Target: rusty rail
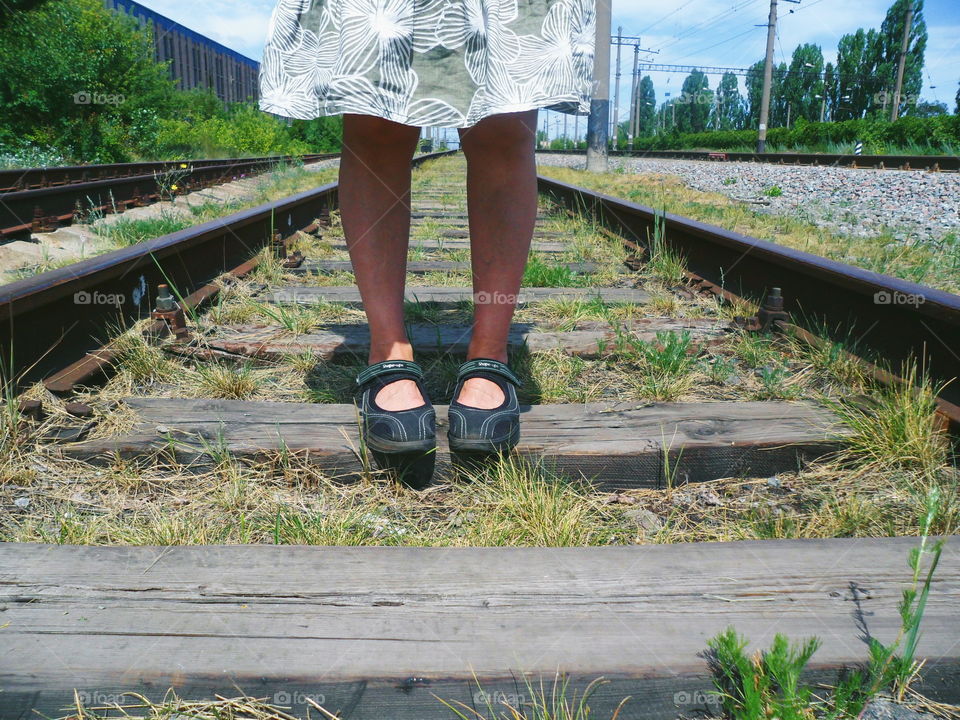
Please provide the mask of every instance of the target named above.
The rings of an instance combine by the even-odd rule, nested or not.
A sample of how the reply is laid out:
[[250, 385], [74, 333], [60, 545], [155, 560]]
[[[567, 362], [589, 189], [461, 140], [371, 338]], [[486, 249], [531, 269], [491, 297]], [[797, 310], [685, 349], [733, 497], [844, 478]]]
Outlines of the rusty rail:
[[[236, 179], [244, 175], [268, 171], [280, 163], [296, 158], [279, 157], [213, 161], [131, 164], [122, 167], [131, 172], [102, 179], [56, 183], [48, 181], [46, 186], [0, 193], [0, 240], [30, 237], [31, 233], [52, 231], [59, 227], [71, 224], [77, 217], [124, 212], [128, 208], [142, 205]], [[29, 177], [31, 173], [51, 173], [54, 169], [22, 171]], [[313, 155], [303, 158], [309, 163], [326, 156]]]
[[[164, 283], [176, 289], [179, 295], [201, 302], [210, 296], [211, 281], [233, 268], [241, 268], [262, 249], [291, 234], [311, 226], [320, 217], [337, 206], [337, 182], [279, 200], [41, 274], [0, 287], [0, 369], [5, 380], [15, 379], [19, 385], [55, 377], [59, 383], [78, 382], [97, 373], [109, 359], [103, 352], [103, 345], [116, 330], [152, 315], [158, 286]], [[447, 153], [435, 153], [415, 157], [414, 165]]]
[[[774, 287], [782, 290], [783, 310], [808, 327], [827, 327], [843, 336], [856, 338], [866, 360], [884, 365], [895, 374], [906, 360], [919, 361], [935, 383], [944, 383], [941, 409], [949, 414], [960, 405], [960, 315], [960, 296], [856, 267], [702, 223], [541, 176], [537, 179], [540, 191], [554, 198], [559, 204], [597, 219], [609, 229], [638, 246], [648, 246], [658, 224], [662, 225], [661, 234], [667, 245], [684, 255], [690, 273], [722, 289], [762, 303]], [[950, 418], [956, 427], [960, 422], [960, 413]]]
[[[844, 167], [856, 169], [888, 169], [960, 172], [960, 156], [890, 155], [823, 154], [819, 153], [749, 153], [718, 151], [691, 151], [671, 150], [663, 151], [643, 150], [623, 151], [610, 151], [610, 156], [661, 159], [675, 159], [732, 162], [752, 162], [785, 165], [834, 167]], [[544, 149], [536, 152], [551, 154], [584, 154], [582, 150], [550, 150]]]

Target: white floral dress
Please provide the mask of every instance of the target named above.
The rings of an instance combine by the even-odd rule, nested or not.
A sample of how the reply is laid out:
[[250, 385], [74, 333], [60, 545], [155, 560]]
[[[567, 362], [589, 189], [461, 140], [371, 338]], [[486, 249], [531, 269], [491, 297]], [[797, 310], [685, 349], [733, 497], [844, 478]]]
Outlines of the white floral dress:
[[596, 0], [279, 0], [271, 18], [260, 74], [260, 109], [297, 120], [344, 113], [374, 115], [409, 125], [433, 127], [469, 127], [488, 115], [540, 108], [575, 114], [588, 114], [592, 84]]

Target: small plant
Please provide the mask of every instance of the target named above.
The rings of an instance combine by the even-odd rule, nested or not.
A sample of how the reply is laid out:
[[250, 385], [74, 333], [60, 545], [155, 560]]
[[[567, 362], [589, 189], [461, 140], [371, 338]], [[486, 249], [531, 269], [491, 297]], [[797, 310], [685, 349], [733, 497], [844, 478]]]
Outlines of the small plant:
[[702, 364], [704, 371], [712, 382], [719, 385], [725, 384], [729, 378], [733, 376], [736, 370], [735, 364], [733, 360], [722, 356], [713, 356], [709, 360], [705, 360]]
[[[597, 688], [606, 683], [601, 677], [593, 681], [579, 694], [570, 687], [570, 679], [557, 673], [550, 688], [544, 687], [542, 676], [538, 687], [525, 675], [523, 688], [511, 688], [512, 692], [488, 692], [475, 677], [477, 687], [472, 707], [458, 701], [449, 702], [434, 695], [436, 699], [453, 712], [459, 720], [592, 720], [595, 716], [591, 711], [588, 701]], [[630, 697], [622, 700], [609, 719], [616, 720]]]
[[860, 714], [865, 704], [880, 693], [890, 691], [897, 702], [902, 702], [922, 663], [915, 658], [921, 625], [933, 579], [946, 539], [930, 540], [930, 533], [941, 511], [940, 489], [933, 488], [926, 495], [924, 514], [921, 520], [920, 545], [911, 550], [908, 562], [913, 573], [911, 584], [903, 590], [899, 608], [901, 628], [893, 642], [887, 646], [871, 636], [867, 663], [864, 669], [845, 673], [829, 697], [816, 704], [812, 700], [812, 690], [800, 684], [801, 672], [820, 645], [819, 639], [811, 638], [793, 648], [785, 636], [777, 634], [770, 650], [748, 656], [745, 652], [747, 641], [731, 627], [708, 641], [708, 659], [717, 693], [726, 715], [734, 720], [800, 720], [854, 718]]
[[208, 397], [231, 399], [249, 399], [257, 391], [258, 381], [250, 364], [244, 364], [237, 367], [229, 367], [222, 365], [200, 365], [197, 369], [199, 376], [201, 389]]
[[[866, 689], [868, 697], [889, 688], [898, 701], [902, 701], [911, 683], [918, 673], [921, 665], [916, 659], [916, 650], [920, 635], [920, 628], [934, 575], [946, 540], [942, 538], [931, 543], [929, 536], [931, 529], [940, 512], [940, 490], [934, 486], [927, 494], [924, 515], [921, 519], [921, 544], [911, 550], [908, 562], [913, 573], [911, 585], [904, 589], [899, 607], [901, 619], [901, 629], [896, 639], [889, 645], [884, 645], [875, 638], [870, 638], [870, 660], [868, 668], [869, 684]], [[929, 559], [924, 572], [924, 561], [927, 556]]]
[[738, 182], [737, 178], [731, 177], [726, 177], [722, 182], [723, 186], [728, 186], [736, 184]]
[[764, 366], [759, 370], [758, 377], [760, 384], [760, 388], [755, 394], [756, 399], [761, 400], [786, 399], [795, 399], [800, 393], [800, 387], [790, 382], [789, 371], [785, 366], [778, 364]]
[[671, 248], [666, 240], [665, 211], [655, 213], [653, 232], [648, 235], [649, 257], [646, 267], [649, 272], [669, 286], [681, 284], [686, 278], [686, 260], [681, 254]]
[[732, 627], [709, 640], [709, 660], [714, 677], [714, 684], [726, 715], [734, 720], [811, 720], [815, 717], [810, 704], [812, 690], [800, 684], [800, 676], [805, 666], [820, 645], [820, 640], [809, 638], [798, 646], [792, 646], [784, 635], [777, 633], [770, 649], [750, 656], [745, 652], [748, 640], [738, 635]]
[[923, 372], [919, 371], [915, 363], [907, 363], [899, 374], [903, 381], [876, 387], [870, 396], [871, 404], [869, 408], [849, 402], [838, 401], [829, 403], [852, 433], [845, 440], [847, 446], [841, 457], [854, 461], [866, 470], [887, 468], [919, 472], [926, 476], [934, 476], [947, 460], [949, 444], [935, 421], [937, 398], [943, 387], [933, 385]]
[[575, 287], [583, 284], [582, 280], [576, 276], [569, 266], [562, 264], [547, 263], [535, 256], [529, 260], [524, 272], [522, 283], [523, 287]]
[[155, 181], [157, 186], [158, 194], [161, 200], [173, 201], [178, 191], [184, 190], [185, 182], [194, 169], [186, 163], [180, 163], [178, 166], [165, 171], [154, 173]]
[[279, 324], [285, 329], [296, 335], [308, 333], [317, 325], [316, 319], [311, 313], [302, 311], [298, 306], [291, 310], [281, 305], [271, 305], [259, 303], [257, 309], [259, 313], [268, 317]]
[[783, 195], [783, 191], [781, 187], [777, 185], [773, 185], [764, 191], [764, 195], [772, 198], [779, 197]]
[[691, 336], [688, 330], [680, 333], [658, 331], [655, 343], [647, 342], [616, 328], [615, 347], [618, 353], [628, 358], [635, 358], [641, 372], [634, 379], [638, 393], [642, 396], [655, 400], [669, 401], [676, 400], [689, 388], [693, 378], [692, 370], [696, 361], [696, 354], [693, 350]]

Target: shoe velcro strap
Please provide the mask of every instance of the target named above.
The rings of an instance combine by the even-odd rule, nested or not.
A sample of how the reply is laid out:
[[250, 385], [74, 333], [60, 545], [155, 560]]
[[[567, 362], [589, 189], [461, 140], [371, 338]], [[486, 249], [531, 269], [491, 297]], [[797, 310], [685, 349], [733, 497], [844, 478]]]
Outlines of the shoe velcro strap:
[[482, 358], [477, 358], [466, 362], [461, 365], [459, 369], [457, 379], [461, 380], [472, 374], [480, 372], [488, 372], [496, 374], [503, 377], [517, 387], [522, 387], [523, 383], [512, 371], [507, 365], [497, 360]]
[[357, 385], [362, 385], [371, 380], [377, 377], [392, 374], [400, 374], [417, 379], [423, 379], [423, 370], [418, 364], [412, 361], [400, 360], [387, 360], [369, 366], [359, 373], [356, 379]]

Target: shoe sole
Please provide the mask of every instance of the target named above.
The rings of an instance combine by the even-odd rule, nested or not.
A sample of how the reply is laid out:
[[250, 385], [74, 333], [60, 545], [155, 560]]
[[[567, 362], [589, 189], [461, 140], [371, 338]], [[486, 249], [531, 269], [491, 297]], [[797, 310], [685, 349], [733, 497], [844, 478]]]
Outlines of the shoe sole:
[[520, 430], [518, 426], [508, 438], [497, 440], [460, 438], [448, 434], [448, 442], [451, 452], [478, 453], [495, 454], [509, 452], [519, 443]]
[[365, 438], [365, 446], [372, 451], [390, 455], [391, 454], [405, 455], [408, 454], [423, 454], [435, 450], [436, 446], [435, 438], [415, 441], [395, 441], [371, 437]]

